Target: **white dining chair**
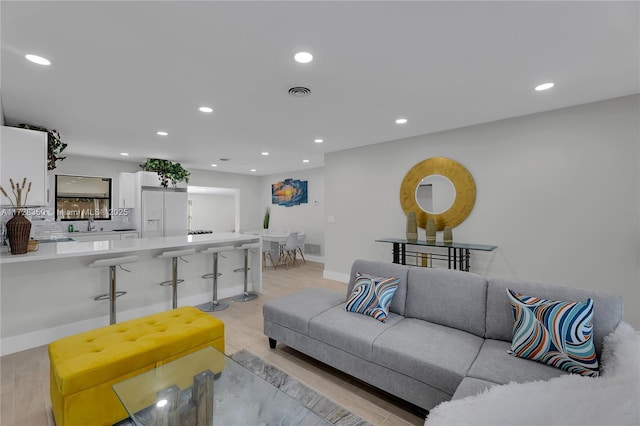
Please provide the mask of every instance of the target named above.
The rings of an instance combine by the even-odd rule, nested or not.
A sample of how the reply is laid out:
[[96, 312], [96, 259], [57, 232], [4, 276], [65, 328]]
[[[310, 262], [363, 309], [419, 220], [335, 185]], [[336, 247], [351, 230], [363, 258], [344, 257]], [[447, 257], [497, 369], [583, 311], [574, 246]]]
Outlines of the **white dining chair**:
[[303, 251], [304, 245], [306, 238], [306, 234], [302, 233], [298, 234], [297, 241], [297, 251], [300, 255], [303, 260], [304, 263], [306, 263], [306, 259], [305, 259]]
[[297, 261], [296, 255], [298, 243], [298, 232], [291, 232], [288, 237], [286, 242], [283, 248], [284, 258], [284, 262], [287, 269], [288, 269], [290, 259], [293, 263], [293, 265], [296, 265]]
[[277, 250], [279, 249], [273, 249], [271, 241], [267, 241], [263, 240], [262, 243], [262, 268], [263, 272], [266, 265], [267, 258], [269, 259], [275, 271], [277, 268], [277, 264], [273, 259], [272, 252]]

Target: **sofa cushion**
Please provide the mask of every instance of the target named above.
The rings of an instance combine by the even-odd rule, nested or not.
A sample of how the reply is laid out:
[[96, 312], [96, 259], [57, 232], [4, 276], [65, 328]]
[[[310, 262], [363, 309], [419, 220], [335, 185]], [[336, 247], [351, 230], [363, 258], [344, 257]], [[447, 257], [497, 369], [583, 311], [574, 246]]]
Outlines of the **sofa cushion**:
[[370, 316], [379, 321], [385, 322], [389, 314], [389, 307], [397, 288], [399, 280], [393, 277], [377, 277], [366, 274], [361, 274], [357, 273], [353, 290], [345, 305], [345, 310], [349, 312], [364, 314]]
[[320, 288], [308, 288], [276, 299], [265, 302], [263, 306], [263, 316], [265, 319], [306, 335], [309, 335], [309, 321], [318, 315], [337, 305], [344, 304], [344, 298], [342, 294], [332, 290]]
[[399, 281], [398, 286], [390, 306], [389, 310], [400, 315], [405, 315], [405, 308], [407, 289], [407, 275], [410, 268], [404, 265], [375, 261], [355, 260], [352, 266], [350, 278], [345, 298], [341, 301], [345, 301], [351, 294], [356, 280], [356, 273], [368, 274], [373, 276], [388, 277], [397, 277]]
[[408, 276], [407, 298], [405, 316], [421, 319], [472, 333], [483, 338], [485, 331], [485, 321], [487, 281], [482, 277], [473, 273], [453, 270], [430, 268], [410, 268]]
[[592, 326], [593, 308], [592, 298], [582, 302], [569, 302], [544, 299], [520, 294], [508, 289], [508, 296], [512, 305], [514, 314], [514, 334], [509, 354], [522, 358], [538, 361], [569, 372], [586, 376], [598, 377], [598, 363], [592, 338], [593, 330]]
[[475, 395], [479, 394], [492, 387], [498, 385], [492, 382], [480, 379], [468, 377], [465, 377], [461, 383], [456, 390], [451, 400], [461, 399], [466, 397]]
[[419, 380], [448, 394], [452, 395], [466, 374], [476, 357], [483, 343], [483, 339], [470, 333], [417, 319], [405, 318], [385, 330], [374, 342], [372, 356], [372, 361], [378, 364]]
[[309, 336], [313, 338], [367, 360], [371, 360], [372, 344], [383, 332], [402, 319], [403, 317], [392, 312], [384, 323], [368, 316], [358, 315], [344, 310], [344, 303], [318, 315], [311, 320], [309, 327]]
[[513, 315], [511, 306], [505, 290], [509, 288], [521, 294], [534, 295], [541, 298], [558, 300], [579, 301], [591, 298], [594, 302], [593, 326], [594, 332], [594, 344], [598, 357], [601, 352], [604, 336], [612, 332], [622, 319], [622, 300], [620, 296], [599, 292], [557, 285], [523, 281], [513, 281], [497, 279], [493, 279], [488, 282], [487, 297], [486, 337], [511, 342], [513, 335]]
[[510, 348], [510, 343], [505, 341], [490, 339], [486, 339], [476, 359], [466, 376], [501, 384], [505, 384], [511, 382], [524, 382], [538, 380], [545, 380], [567, 374], [565, 371], [534, 361], [513, 357], [507, 353]]

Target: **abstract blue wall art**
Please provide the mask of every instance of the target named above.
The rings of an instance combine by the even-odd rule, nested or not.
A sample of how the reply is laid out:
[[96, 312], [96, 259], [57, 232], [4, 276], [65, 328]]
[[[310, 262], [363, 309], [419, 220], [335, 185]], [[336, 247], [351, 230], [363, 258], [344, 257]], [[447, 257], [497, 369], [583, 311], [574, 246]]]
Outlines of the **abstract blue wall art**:
[[290, 207], [295, 205], [299, 205], [303, 203], [308, 203], [307, 185], [307, 181], [295, 180], [290, 178], [279, 182], [272, 184], [272, 204], [277, 204], [283, 206]]

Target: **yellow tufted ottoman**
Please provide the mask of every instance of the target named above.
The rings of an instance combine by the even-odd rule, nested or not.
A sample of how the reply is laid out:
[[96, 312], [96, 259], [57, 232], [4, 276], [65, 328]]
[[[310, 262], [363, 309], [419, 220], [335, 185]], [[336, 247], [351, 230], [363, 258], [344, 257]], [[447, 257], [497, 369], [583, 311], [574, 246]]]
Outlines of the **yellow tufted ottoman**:
[[212, 346], [224, 353], [224, 323], [217, 319], [193, 307], [184, 307], [96, 329], [57, 340], [49, 344], [50, 372], [50, 393], [56, 426], [112, 425], [128, 416], [112, 388], [113, 384], [208, 346]]

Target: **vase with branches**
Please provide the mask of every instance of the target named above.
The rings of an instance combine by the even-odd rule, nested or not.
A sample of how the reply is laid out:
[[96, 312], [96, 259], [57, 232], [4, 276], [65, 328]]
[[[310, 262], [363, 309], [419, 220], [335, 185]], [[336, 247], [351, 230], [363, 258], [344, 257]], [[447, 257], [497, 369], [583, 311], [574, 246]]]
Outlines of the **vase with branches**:
[[0, 186], [0, 191], [2, 195], [9, 199], [12, 207], [16, 209], [12, 218], [6, 223], [7, 235], [12, 254], [23, 254], [27, 252], [29, 239], [31, 228], [31, 222], [25, 217], [22, 207], [27, 205], [28, 195], [31, 189], [31, 182], [27, 183], [26, 177], [20, 182], [14, 183], [13, 179], [10, 179], [12, 197], [4, 187]]
[[23, 206], [25, 206], [28, 198], [28, 194], [31, 190], [32, 183], [30, 180], [27, 186], [27, 178], [23, 177], [22, 185], [19, 181], [15, 184], [12, 178], [10, 178], [11, 191], [13, 196], [13, 198], [8, 194], [4, 187], [0, 186], [0, 191], [5, 197], [9, 199], [12, 207], [19, 209]]

